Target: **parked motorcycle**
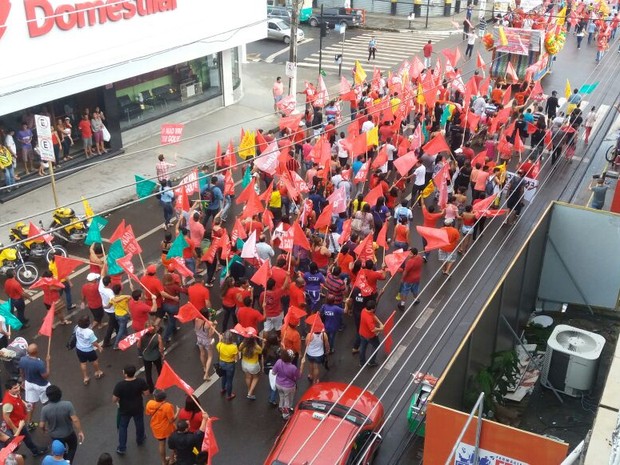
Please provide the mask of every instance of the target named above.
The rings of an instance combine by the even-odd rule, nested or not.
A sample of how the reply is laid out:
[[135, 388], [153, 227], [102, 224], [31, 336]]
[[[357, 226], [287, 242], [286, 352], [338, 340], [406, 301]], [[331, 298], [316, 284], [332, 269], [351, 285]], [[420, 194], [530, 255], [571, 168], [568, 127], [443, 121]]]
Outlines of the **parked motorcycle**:
[[0, 242], [0, 275], [5, 276], [9, 270], [13, 270], [16, 278], [23, 286], [30, 286], [39, 279], [39, 272], [34, 263], [24, 260], [22, 255], [16, 247], [5, 246]]
[[88, 225], [86, 221], [78, 218], [73, 209], [65, 207], [56, 209], [52, 215], [53, 220], [48, 229], [53, 230], [52, 234], [62, 242], [60, 243], [82, 243], [86, 237], [88, 229]]
[[[45, 258], [49, 264], [52, 257], [59, 251], [63, 257], [67, 257], [67, 252], [65, 248], [53, 243], [53, 235], [48, 242], [42, 237], [37, 237], [28, 241], [30, 226], [22, 222], [18, 222], [10, 231], [9, 236], [12, 241], [16, 243], [15, 245], [26, 260], [35, 260]], [[40, 233], [46, 233], [42, 229]]]

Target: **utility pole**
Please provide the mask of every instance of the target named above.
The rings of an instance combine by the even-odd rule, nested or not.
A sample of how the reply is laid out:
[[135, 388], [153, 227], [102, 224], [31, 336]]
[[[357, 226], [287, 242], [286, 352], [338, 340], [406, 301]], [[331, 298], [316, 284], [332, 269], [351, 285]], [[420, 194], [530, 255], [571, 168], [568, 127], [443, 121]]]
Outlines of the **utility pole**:
[[323, 14], [323, 10], [324, 6], [325, 5], [321, 4], [320, 15], [320, 30], [319, 53], [319, 76], [321, 75], [322, 67], [322, 52], [323, 38], [327, 31], [327, 26], [324, 21]]
[[289, 62], [293, 64], [294, 71], [289, 76], [289, 95], [296, 95], [297, 66], [297, 33], [299, 21], [300, 0], [293, 0], [292, 4], [291, 21], [291, 36], [289, 46]]

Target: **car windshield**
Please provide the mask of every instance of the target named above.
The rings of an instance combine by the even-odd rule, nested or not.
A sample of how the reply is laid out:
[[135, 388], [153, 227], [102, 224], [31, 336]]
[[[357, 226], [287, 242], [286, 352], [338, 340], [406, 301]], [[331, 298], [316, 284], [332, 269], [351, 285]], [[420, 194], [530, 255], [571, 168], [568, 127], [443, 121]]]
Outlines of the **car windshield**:
[[343, 418], [356, 425], [360, 426], [371, 421], [364, 415], [355, 409], [350, 409], [344, 406], [332, 402], [312, 400], [313, 401], [308, 400], [300, 403], [298, 407], [301, 410], [309, 410], [326, 413], [333, 407], [330, 413], [331, 414], [340, 418]]
[[281, 30], [288, 29], [289, 29], [289, 27], [287, 23], [280, 19], [276, 19], [269, 21], [273, 24], [277, 25]]

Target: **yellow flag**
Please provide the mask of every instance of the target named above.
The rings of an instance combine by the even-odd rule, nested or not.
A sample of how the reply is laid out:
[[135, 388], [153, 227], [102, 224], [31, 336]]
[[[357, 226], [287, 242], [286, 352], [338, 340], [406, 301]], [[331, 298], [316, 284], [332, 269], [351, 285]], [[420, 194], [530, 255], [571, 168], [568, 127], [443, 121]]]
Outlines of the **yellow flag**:
[[503, 26], [500, 26], [498, 29], [499, 40], [501, 45], [503, 46], [507, 46], [508, 44], [508, 42]]
[[88, 200], [82, 196], [81, 198], [84, 209], [85, 214], [87, 218], [92, 218], [96, 215], [90, 205]]
[[247, 131], [244, 135], [243, 139], [241, 140], [239, 145], [238, 152], [239, 156], [244, 159], [255, 156], [256, 153], [255, 148], [255, 132]]
[[363, 83], [366, 79], [367, 75], [365, 71], [362, 67], [358, 59], [355, 61], [354, 74], [354, 81], [356, 85], [359, 85]]
[[572, 90], [569, 80], [567, 78], [566, 82], [565, 91], [565, 98], [567, 98], [567, 99], [571, 96]]
[[378, 134], [378, 127], [375, 126], [370, 130], [366, 133], [367, 146], [377, 146], [379, 145]]
[[566, 15], [567, 9], [565, 5], [560, 11], [557, 16], [556, 23], [556, 25], [561, 26], [565, 24]]
[[434, 193], [435, 189], [435, 186], [433, 181], [431, 180], [424, 189], [421, 194], [422, 198], [426, 199], [427, 198]]
[[506, 177], [506, 170], [507, 172], [506, 162], [504, 161], [505, 162], [500, 165], [495, 166], [500, 170], [499, 173], [499, 184], [502, 185], [505, 183]]
[[603, 0], [599, 2], [599, 10], [605, 17], [609, 15], [610, 11], [606, 1]]

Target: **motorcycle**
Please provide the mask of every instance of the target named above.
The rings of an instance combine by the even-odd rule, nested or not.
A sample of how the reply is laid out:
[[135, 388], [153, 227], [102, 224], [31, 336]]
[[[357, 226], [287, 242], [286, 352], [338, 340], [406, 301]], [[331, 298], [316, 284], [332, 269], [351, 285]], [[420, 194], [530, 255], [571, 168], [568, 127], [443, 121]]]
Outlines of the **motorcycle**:
[[53, 221], [48, 229], [53, 231], [52, 234], [64, 244], [71, 243], [82, 243], [86, 237], [88, 230], [88, 222], [77, 217], [73, 209], [64, 207], [56, 209], [53, 213], [52, 216]]
[[[53, 244], [53, 237], [46, 241], [43, 237], [37, 237], [28, 241], [30, 227], [23, 222], [19, 222], [10, 229], [9, 236], [26, 260], [35, 260], [45, 258], [48, 264], [56, 252], [60, 252], [62, 256], [66, 257], [67, 253], [66, 249], [59, 245]], [[40, 233], [46, 233], [42, 229]]]
[[0, 275], [6, 276], [7, 273], [10, 269], [14, 271], [16, 279], [24, 286], [29, 286], [35, 283], [39, 277], [39, 272], [35, 264], [29, 261], [24, 261], [23, 256], [16, 247], [6, 247], [0, 242]]

